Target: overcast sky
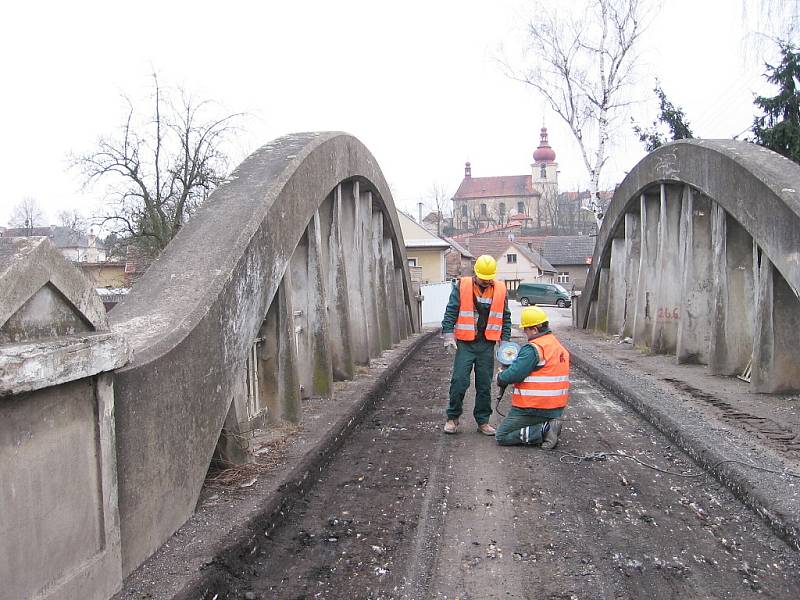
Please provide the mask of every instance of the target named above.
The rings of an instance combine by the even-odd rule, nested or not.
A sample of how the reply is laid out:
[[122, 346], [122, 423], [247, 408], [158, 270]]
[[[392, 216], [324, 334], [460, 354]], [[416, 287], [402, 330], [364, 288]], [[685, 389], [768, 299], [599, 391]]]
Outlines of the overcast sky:
[[[471, 161], [473, 176], [528, 174], [542, 123], [546, 122], [559, 165], [561, 189], [585, 188], [588, 178], [568, 130], [530, 89], [503, 76], [495, 60], [501, 44], [512, 52], [521, 43], [524, 24], [538, 3], [520, 0], [355, 1], [229, 2], [39, 2], [32, 0], [4, 5], [0, 34], [2, 137], [0, 141], [0, 224], [6, 224], [12, 206], [25, 197], [36, 197], [53, 224], [60, 209], [76, 207], [90, 213], [102, 199], [102, 187], [82, 191], [78, 174], [68, 170], [68, 154], [90, 150], [98, 136], [115, 132], [125, 111], [120, 94], [145, 98], [153, 69], [165, 85], [181, 85], [198, 97], [216, 100], [228, 112], [247, 111], [250, 115], [234, 144], [235, 162], [273, 138], [296, 131], [344, 130], [358, 137], [376, 155], [399, 206], [412, 210], [437, 182], [453, 193], [462, 179], [464, 162]], [[744, 37], [753, 27], [753, 20], [744, 19], [741, 0], [666, 0], [642, 44], [639, 97], [648, 99], [656, 75], [670, 99], [684, 109], [697, 137], [728, 138], [747, 128], [753, 120], [753, 93], [771, 91], [762, 78], [763, 66]], [[600, 181], [609, 189], [645, 154], [626, 128]], [[633, 109], [641, 122], [654, 118], [654, 104], [645, 102]]]

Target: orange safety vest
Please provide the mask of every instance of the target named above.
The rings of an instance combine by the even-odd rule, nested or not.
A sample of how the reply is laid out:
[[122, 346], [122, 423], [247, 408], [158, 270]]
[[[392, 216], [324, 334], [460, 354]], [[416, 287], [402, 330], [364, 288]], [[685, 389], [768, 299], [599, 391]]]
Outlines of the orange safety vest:
[[540, 359], [539, 368], [531, 372], [525, 380], [514, 385], [512, 397], [512, 405], [521, 408], [551, 409], [565, 407], [568, 402], [570, 359], [569, 353], [553, 334], [546, 334], [529, 343], [536, 347]]
[[484, 335], [487, 340], [499, 341], [502, 333], [503, 318], [506, 296], [506, 289], [505, 284], [499, 281], [494, 281], [493, 288], [480, 289], [473, 281], [472, 277], [461, 277], [459, 284], [460, 299], [459, 311], [455, 326], [455, 338], [464, 341], [475, 341], [477, 333], [477, 320], [478, 314], [475, 308], [475, 301], [485, 304], [490, 304], [488, 319]]

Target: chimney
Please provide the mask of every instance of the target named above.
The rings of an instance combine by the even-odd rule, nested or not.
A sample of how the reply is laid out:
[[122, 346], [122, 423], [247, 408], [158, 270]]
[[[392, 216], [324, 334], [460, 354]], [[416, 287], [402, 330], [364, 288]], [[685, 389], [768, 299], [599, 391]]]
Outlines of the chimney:
[[465, 178], [471, 178], [471, 163], [466, 161], [465, 166]]
[[420, 200], [420, 202], [418, 202], [418, 222], [421, 226], [423, 219], [423, 204]]

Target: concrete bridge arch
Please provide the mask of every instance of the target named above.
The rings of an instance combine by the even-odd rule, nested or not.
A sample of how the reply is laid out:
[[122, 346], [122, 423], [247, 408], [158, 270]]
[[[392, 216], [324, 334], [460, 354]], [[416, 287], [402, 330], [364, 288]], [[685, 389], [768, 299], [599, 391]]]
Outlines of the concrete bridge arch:
[[129, 339], [134, 360], [116, 372], [115, 399], [123, 574], [130, 573], [191, 516], [223, 426], [235, 432], [268, 422], [298, 420], [302, 396], [332, 396], [334, 381], [353, 377], [354, 369], [419, 329], [402, 238], [391, 194], [375, 158], [351, 135], [335, 133], [298, 133], [274, 140], [247, 158], [194, 216], [111, 315], [111, 329]]
[[580, 326], [631, 338], [636, 346], [658, 353], [675, 354], [679, 362], [708, 364], [712, 373], [723, 375], [749, 374], [756, 391], [776, 392], [800, 389], [800, 360], [796, 351], [800, 319], [800, 165], [757, 145], [731, 140], [690, 140], [670, 143], [649, 154], [635, 166], [616, 191], [598, 236], [579, 316]]

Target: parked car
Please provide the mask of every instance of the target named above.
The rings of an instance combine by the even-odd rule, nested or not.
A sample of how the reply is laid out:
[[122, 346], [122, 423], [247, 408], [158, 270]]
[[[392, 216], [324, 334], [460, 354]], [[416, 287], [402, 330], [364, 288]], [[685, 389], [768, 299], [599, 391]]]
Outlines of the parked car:
[[559, 284], [539, 283], [522, 283], [518, 286], [517, 293], [517, 298], [523, 306], [527, 306], [531, 304], [546, 304], [555, 305], [562, 308], [571, 306], [571, 299], [568, 291]]

